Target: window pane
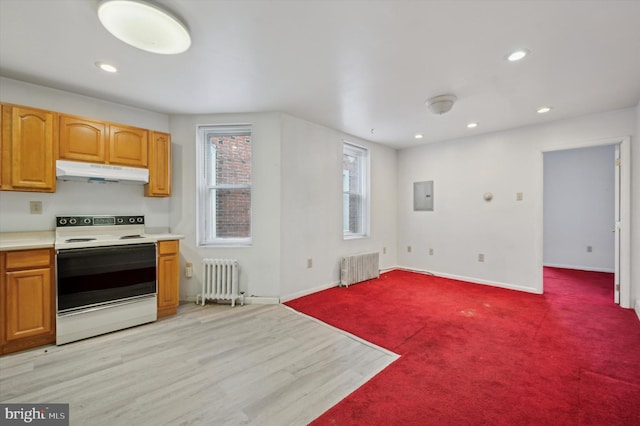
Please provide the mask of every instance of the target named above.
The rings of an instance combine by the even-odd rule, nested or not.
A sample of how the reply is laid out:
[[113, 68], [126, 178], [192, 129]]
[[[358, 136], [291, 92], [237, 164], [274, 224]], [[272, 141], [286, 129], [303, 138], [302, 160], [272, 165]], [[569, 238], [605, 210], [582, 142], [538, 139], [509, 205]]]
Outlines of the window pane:
[[251, 193], [250, 189], [215, 189], [216, 215], [216, 234], [217, 238], [249, 238], [251, 229], [250, 220], [250, 207]]
[[349, 224], [349, 232], [356, 234], [362, 233], [362, 198], [357, 194], [350, 194], [349, 197], [349, 218], [348, 216]]
[[217, 152], [215, 159], [215, 166], [216, 170], [215, 181], [215, 185], [251, 185], [251, 135], [220, 135], [210, 134], [210, 142]]

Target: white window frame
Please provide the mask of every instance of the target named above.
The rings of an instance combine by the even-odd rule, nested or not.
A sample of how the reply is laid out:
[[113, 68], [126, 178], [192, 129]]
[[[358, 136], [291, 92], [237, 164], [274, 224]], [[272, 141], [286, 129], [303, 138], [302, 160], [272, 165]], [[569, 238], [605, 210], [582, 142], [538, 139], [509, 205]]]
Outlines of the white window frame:
[[[213, 129], [223, 131], [228, 130], [228, 134], [247, 132], [253, 134], [251, 124], [225, 124], [223, 125], [198, 125], [197, 130], [197, 152], [196, 181], [197, 185], [196, 198], [196, 237], [198, 247], [225, 246], [252, 246], [253, 224], [252, 210], [253, 202], [253, 195], [252, 184], [246, 185], [242, 184], [234, 185], [218, 185], [213, 174], [214, 181], [210, 185], [207, 181], [207, 144], [206, 135]], [[249, 217], [250, 224], [249, 237], [243, 238], [222, 238], [215, 236], [216, 218], [216, 199], [209, 195], [212, 189], [249, 189], [251, 195]], [[253, 183], [253, 152], [251, 158], [252, 181]], [[253, 137], [251, 141], [253, 151]]]
[[[360, 174], [360, 184], [358, 190], [361, 198], [362, 208], [360, 218], [360, 232], [355, 233], [350, 231], [348, 222], [349, 218], [348, 210], [348, 206], [345, 202], [346, 197], [349, 193], [348, 188], [345, 188], [345, 172], [349, 172], [342, 167], [342, 194], [343, 238], [344, 240], [370, 237], [370, 152], [368, 148], [345, 141], [343, 141], [343, 154], [340, 161], [344, 162], [344, 155], [348, 154], [360, 157], [360, 166], [358, 171]], [[347, 174], [346, 179], [350, 178]]]

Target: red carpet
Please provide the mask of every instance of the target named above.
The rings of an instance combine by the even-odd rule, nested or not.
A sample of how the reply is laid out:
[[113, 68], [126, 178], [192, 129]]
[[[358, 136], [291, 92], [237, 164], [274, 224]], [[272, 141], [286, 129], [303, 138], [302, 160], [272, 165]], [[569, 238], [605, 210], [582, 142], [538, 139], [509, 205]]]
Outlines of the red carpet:
[[613, 274], [545, 268], [545, 295], [535, 295], [402, 271], [391, 271], [377, 279], [345, 288], [333, 288], [288, 302], [288, 306], [400, 354], [398, 360], [314, 421], [316, 425], [640, 425], [640, 322], [632, 310], [622, 309], [613, 303]]

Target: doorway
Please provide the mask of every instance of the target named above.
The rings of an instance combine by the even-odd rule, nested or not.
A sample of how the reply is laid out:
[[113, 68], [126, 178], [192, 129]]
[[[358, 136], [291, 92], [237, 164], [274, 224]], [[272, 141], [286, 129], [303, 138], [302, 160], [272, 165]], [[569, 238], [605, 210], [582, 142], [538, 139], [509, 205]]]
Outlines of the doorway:
[[543, 265], [574, 269], [608, 272], [614, 273], [614, 302], [630, 308], [630, 231], [628, 226], [630, 219], [630, 206], [629, 137], [586, 143], [580, 145], [543, 151], [544, 182], [543, 187]]

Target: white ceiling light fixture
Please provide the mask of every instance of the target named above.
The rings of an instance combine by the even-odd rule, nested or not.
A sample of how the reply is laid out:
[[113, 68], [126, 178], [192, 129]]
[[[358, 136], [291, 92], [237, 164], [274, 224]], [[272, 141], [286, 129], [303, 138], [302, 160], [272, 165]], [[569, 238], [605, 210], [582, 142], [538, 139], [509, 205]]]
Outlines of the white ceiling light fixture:
[[102, 70], [109, 73], [117, 73], [118, 69], [113, 65], [108, 63], [97, 61], [99, 62], [95, 62], [95, 65]]
[[176, 16], [154, 4], [143, 0], [101, 0], [98, 6], [98, 17], [103, 26], [115, 37], [132, 46], [152, 53], [163, 54], [179, 54], [190, 48], [191, 40], [187, 27]]
[[476, 122], [471, 122], [467, 124], [467, 128], [471, 129], [474, 128], [478, 127], [478, 123]]
[[440, 95], [430, 98], [426, 103], [427, 107], [435, 114], [440, 115], [444, 114], [451, 110], [454, 104], [457, 99], [457, 97], [453, 95]]
[[539, 108], [538, 107], [537, 112], [538, 114], [542, 114], [547, 113], [551, 111], [552, 107], [548, 106], [544, 106]]
[[423, 134], [415, 134], [414, 138], [417, 139], [421, 139], [423, 138]]
[[509, 53], [506, 57], [506, 59], [511, 62], [514, 62], [519, 61], [523, 59], [530, 53], [529, 50], [525, 49], [519, 49]]

